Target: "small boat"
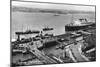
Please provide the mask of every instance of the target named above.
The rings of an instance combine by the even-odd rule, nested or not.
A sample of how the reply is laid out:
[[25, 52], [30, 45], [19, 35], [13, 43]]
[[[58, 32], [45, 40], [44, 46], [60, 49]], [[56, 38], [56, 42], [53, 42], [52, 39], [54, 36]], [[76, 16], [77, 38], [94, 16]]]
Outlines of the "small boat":
[[49, 31], [54, 29], [52, 28], [47, 27], [43, 28], [43, 31]]

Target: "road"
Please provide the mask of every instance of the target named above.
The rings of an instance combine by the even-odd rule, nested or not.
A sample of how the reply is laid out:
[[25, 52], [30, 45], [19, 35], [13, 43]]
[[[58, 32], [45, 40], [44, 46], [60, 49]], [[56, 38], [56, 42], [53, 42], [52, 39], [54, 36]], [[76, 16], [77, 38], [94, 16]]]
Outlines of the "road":
[[30, 45], [29, 48], [31, 49], [29, 51], [35, 55], [39, 60], [47, 64], [58, 63], [56, 61], [45, 55], [43, 53], [33, 46]]
[[89, 59], [83, 55], [81, 53], [81, 45], [82, 45], [84, 44], [80, 42], [79, 41], [77, 45], [74, 45], [74, 44], [70, 46], [70, 49], [75, 60], [76, 58], [77, 62], [82, 62], [89, 61]]

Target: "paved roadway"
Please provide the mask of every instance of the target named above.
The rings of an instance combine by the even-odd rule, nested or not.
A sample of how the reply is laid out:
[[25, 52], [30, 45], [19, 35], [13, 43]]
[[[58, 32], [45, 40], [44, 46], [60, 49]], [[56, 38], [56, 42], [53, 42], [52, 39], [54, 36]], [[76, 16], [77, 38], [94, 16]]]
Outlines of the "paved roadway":
[[48, 62], [48, 64], [57, 63], [56, 61], [47, 56], [46, 56], [42, 53], [40, 52], [42, 51], [40, 51], [36, 48], [33, 46], [29, 46], [30, 50], [30, 52], [31, 52], [35, 55], [36, 55], [39, 60], [47, 64]]
[[77, 62], [82, 62], [89, 61], [89, 59], [83, 55], [81, 53], [81, 45], [83, 45], [83, 43], [82, 42], [78, 42], [77, 46], [76, 44], [75, 46], [74, 44], [70, 46], [70, 49], [74, 58], [74, 60], [75, 58]]

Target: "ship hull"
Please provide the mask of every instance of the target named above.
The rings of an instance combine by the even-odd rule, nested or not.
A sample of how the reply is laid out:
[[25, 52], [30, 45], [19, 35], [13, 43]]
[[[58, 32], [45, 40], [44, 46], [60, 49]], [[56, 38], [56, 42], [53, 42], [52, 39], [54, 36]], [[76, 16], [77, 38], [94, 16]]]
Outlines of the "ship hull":
[[86, 29], [90, 27], [95, 27], [95, 26], [94, 22], [93, 24], [86, 25], [76, 26], [70, 26], [66, 25], [65, 27], [65, 31], [76, 31]]

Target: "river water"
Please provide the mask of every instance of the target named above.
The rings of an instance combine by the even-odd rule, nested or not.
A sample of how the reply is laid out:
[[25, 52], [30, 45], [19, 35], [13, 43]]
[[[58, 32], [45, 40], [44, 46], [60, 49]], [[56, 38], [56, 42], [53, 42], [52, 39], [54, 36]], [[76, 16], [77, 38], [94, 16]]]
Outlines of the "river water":
[[12, 16], [11, 20], [12, 18], [11, 25], [11, 33], [12, 39], [16, 39], [16, 37], [15, 32], [18, 31], [24, 31], [28, 29], [35, 30], [42, 30], [42, 28], [46, 27], [46, 26], [54, 28], [54, 30], [49, 32], [54, 33], [54, 35], [57, 35], [65, 33], [65, 25], [70, 23], [71, 21], [72, 23], [72, 17], [73, 15], [73, 20], [75, 20], [81, 18], [87, 18], [88, 21], [95, 21], [95, 15], [93, 14], [72, 14], [74, 15], [70, 14], [64, 14], [66, 15], [63, 14], [58, 16], [54, 16], [54, 14], [48, 13], [35, 13], [21, 12], [12, 12]]

